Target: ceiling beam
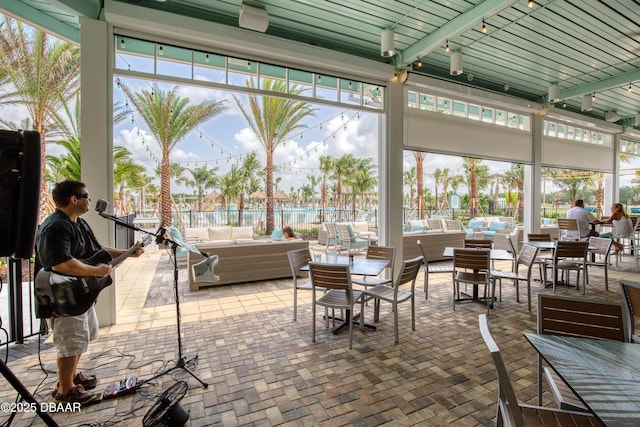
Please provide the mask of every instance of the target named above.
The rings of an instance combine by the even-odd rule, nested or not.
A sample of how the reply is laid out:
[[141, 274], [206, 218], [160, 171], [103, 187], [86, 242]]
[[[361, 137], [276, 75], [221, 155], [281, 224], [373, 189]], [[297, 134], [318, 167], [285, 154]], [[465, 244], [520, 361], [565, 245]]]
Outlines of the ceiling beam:
[[17, 19], [72, 43], [79, 44], [80, 40], [80, 33], [79, 29], [73, 27], [51, 17], [51, 16], [41, 12], [33, 7], [27, 5], [21, 1], [15, 0], [4, 0], [0, 5], [0, 10]]
[[583, 96], [587, 94], [590, 94], [617, 87], [625, 87], [630, 83], [640, 80], [640, 70], [629, 72], [591, 83], [573, 87], [573, 88], [560, 91], [560, 99], [568, 99]]
[[98, 19], [102, 7], [100, 0], [47, 0], [48, 4], [63, 11], [65, 13], [75, 17], [80, 16], [94, 19]]
[[413, 63], [417, 58], [425, 56], [437, 48], [444, 46], [446, 40], [450, 40], [479, 24], [483, 19], [487, 19], [492, 16], [520, 1], [521, 0], [486, 0], [481, 3], [448, 22], [419, 41], [403, 51], [399, 53], [396, 62], [396, 68], [404, 68]]

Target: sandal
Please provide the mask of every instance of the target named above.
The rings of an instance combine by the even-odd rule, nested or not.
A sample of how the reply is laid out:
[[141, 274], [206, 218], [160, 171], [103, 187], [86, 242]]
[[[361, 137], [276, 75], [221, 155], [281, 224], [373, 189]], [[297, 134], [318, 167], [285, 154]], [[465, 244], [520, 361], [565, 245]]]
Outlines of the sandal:
[[611, 253], [614, 255], [618, 254], [624, 247], [624, 245], [618, 244], [615, 246], [615, 250]]

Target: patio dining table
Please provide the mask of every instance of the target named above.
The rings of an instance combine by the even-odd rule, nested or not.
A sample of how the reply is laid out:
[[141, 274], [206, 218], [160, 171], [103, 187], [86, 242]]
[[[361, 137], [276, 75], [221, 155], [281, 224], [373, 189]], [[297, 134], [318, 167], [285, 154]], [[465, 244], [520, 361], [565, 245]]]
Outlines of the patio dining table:
[[[355, 257], [351, 260], [347, 257], [340, 257], [332, 264], [349, 265], [350, 274], [355, 275], [376, 276], [382, 272], [388, 265], [388, 261], [384, 260]], [[347, 327], [348, 327], [348, 322], [346, 322], [342, 319], [335, 319], [344, 322], [332, 330], [333, 334], [337, 334]], [[360, 312], [353, 317], [354, 325], [359, 325]], [[364, 323], [364, 327], [371, 330], [376, 330], [376, 326]], [[307, 265], [300, 268], [301, 271], [309, 271], [309, 266]], [[327, 257], [323, 257], [320, 263], [328, 263]], [[347, 318], [349, 317], [347, 312]]]
[[568, 385], [594, 415], [607, 426], [611, 427], [640, 425], [640, 345], [615, 341], [525, 333], [525, 337], [549, 365]]

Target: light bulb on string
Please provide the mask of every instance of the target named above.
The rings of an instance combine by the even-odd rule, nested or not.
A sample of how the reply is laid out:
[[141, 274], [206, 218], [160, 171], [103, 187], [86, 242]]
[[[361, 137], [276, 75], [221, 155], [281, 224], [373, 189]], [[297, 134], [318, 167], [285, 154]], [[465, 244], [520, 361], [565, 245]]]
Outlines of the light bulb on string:
[[445, 52], [449, 53], [447, 52], [450, 52], [450, 48], [449, 45], [448, 40], [446, 41]]

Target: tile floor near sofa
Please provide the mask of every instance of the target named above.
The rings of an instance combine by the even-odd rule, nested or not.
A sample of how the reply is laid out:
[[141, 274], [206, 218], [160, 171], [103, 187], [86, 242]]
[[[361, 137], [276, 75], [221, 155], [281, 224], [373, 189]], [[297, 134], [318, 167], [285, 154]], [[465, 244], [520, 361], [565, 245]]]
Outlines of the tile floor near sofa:
[[[334, 337], [318, 320], [317, 343], [311, 343], [310, 292], [300, 292], [298, 322], [292, 322], [292, 281], [286, 279], [211, 288], [195, 292], [189, 292], [185, 272], [181, 270], [179, 291], [184, 357], [198, 356], [197, 364], [188, 365], [197, 376], [210, 385], [206, 389], [181, 368], [147, 383], [134, 395], [97, 403], [78, 412], [50, 414], [59, 425], [111, 425], [138, 426], [159, 395], [179, 380], [187, 381], [189, 389], [180, 404], [191, 415], [186, 426], [305, 426], [382, 425], [459, 426], [494, 425], [497, 385], [493, 363], [479, 334], [476, 318], [487, 310], [479, 304], [464, 304], [451, 311], [451, 277], [441, 274], [430, 277], [430, 299], [417, 298], [417, 331], [412, 332], [407, 304], [400, 311], [400, 344], [393, 343], [393, 316], [388, 307], [383, 307], [377, 330], [364, 332], [354, 329], [354, 349], [348, 350], [346, 333]], [[142, 382], [175, 365], [178, 354], [172, 267], [167, 254], [162, 251], [128, 259], [117, 270], [117, 324], [101, 329], [101, 336], [81, 361], [81, 370], [100, 376], [99, 390], [112, 381], [135, 375]], [[489, 316], [490, 326], [501, 348], [519, 399], [534, 404], [536, 400], [536, 354], [522, 334], [536, 330], [535, 300], [532, 313], [527, 311], [524, 291], [518, 305], [513, 287], [505, 282], [502, 301]], [[42, 339], [41, 362], [50, 373], [46, 377], [39, 365], [36, 338], [31, 339], [24, 345], [13, 346], [8, 366], [40, 402], [51, 402], [50, 388], [55, 384], [55, 353], [48, 340]], [[610, 292], [604, 292], [602, 269], [592, 270], [586, 298], [619, 301], [618, 279], [640, 280], [631, 257], [625, 256], [623, 264], [610, 270]], [[33, 413], [18, 413], [12, 426], [45, 425]], [[17, 394], [6, 381], [0, 381], [0, 402], [12, 402]], [[558, 294], [581, 296], [575, 289], [561, 288]], [[365, 315], [372, 321], [373, 308], [370, 304]], [[549, 292], [536, 284], [532, 293]], [[7, 421], [9, 414], [0, 413], [0, 422]], [[548, 392], [544, 404], [553, 405]]]

